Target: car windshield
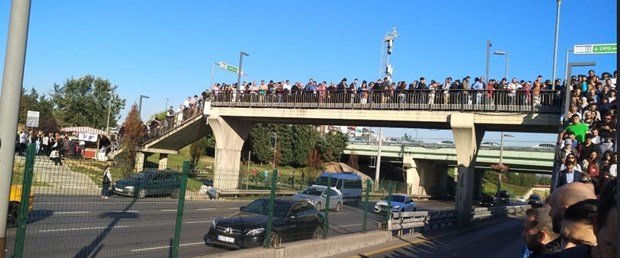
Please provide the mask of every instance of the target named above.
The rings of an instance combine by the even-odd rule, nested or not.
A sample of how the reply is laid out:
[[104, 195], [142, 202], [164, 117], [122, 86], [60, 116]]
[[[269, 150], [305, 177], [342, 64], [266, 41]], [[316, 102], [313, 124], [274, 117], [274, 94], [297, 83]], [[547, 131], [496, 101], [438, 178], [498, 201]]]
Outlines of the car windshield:
[[532, 200], [540, 200], [540, 197], [537, 195], [531, 195], [530, 198]]
[[323, 191], [323, 189], [316, 188], [312, 187], [308, 188], [307, 188], [301, 193], [303, 194], [316, 196], [320, 196]]
[[[404, 203], [405, 198], [404, 196], [394, 195], [396, 196], [391, 196], [391, 201], [395, 202], [399, 202]], [[388, 197], [387, 197], [385, 198], [384, 199], [384, 200], [388, 201]]]
[[[318, 178], [316, 184], [318, 185], [327, 186], [329, 178], [330, 177], [323, 176]], [[332, 177], [330, 186], [333, 187], [337, 186], [338, 179]]]
[[[269, 204], [269, 199], [260, 199], [254, 201], [241, 210], [245, 212], [263, 215], [268, 215], [269, 209], [268, 210]], [[281, 218], [284, 218], [287, 214], [291, 207], [290, 203], [284, 202], [274, 201], [274, 207], [273, 216]]]

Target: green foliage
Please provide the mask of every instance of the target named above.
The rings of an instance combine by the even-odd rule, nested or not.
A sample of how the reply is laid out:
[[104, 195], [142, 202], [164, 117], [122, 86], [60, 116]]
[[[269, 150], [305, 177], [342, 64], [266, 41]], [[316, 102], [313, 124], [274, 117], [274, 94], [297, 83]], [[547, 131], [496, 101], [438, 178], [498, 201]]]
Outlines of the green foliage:
[[293, 156], [290, 165], [297, 167], [304, 167], [309, 165], [309, 157], [314, 150], [319, 138], [319, 134], [313, 126], [305, 125], [293, 125], [292, 128], [292, 133], [293, 143], [292, 148]]
[[346, 135], [341, 132], [331, 132], [321, 136], [318, 144], [318, 148], [321, 154], [322, 160], [327, 162], [338, 161], [340, 160], [340, 154], [346, 149], [347, 139]]
[[160, 121], [162, 121], [166, 119], [167, 115], [167, 111], [164, 110], [164, 111], [159, 112], [151, 116], [151, 120], [156, 119]]
[[22, 124], [26, 124], [27, 112], [28, 110], [35, 111], [39, 111], [39, 125], [38, 129], [47, 132], [53, 132], [58, 131], [58, 124], [56, 120], [53, 115], [54, 108], [53, 103], [49, 100], [43, 95], [39, 95], [37, 91], [33, 87], [28, 94], [22, 88], [22, 95], [20, 101], [18, 122]]
[[105, 128], [107, 121], [108, 108], [111, 102], [111, 109], [110, 126], [113, 127], [117, 124], [116, 118], [120, 111], [125, 105], [125, 100], [118, 98], [111, 98], [111, 95], [115, 95], [117, 86], [113, 86], [109, 80], [90, 75], [86, 75], [76, 79], [72, 78], [68, 79], [62, 86], [55, 84], [51, 96], [51, 100], [56, 109], [54, 115], [60, 126], [89, 126], [95, 128]]
[[207, 147], [207, 138], [203, 137], [190, 145], [190, 168], [196, 168], [201, 157], [204, 154]]
[[273, 152], [270, 139], [272, 130], [267, 126], [262, 124], [258, 124], [251, 130], [249, 139], [252, 153], [253, 157], [262, 163], [269, 163], [273, 156]]
[[124, 150], [119, 157], [121, 161], [119, 165], [125, 169], [125, 171], [129, 171], [133, 170], [137, 149], [142, 142], [144, 138], [145, 134], [142, 123], [138, 113], [138, 108], [135, 103], [128, 114], [124, 123], [125, 132], [122, 138], [122, 147]]

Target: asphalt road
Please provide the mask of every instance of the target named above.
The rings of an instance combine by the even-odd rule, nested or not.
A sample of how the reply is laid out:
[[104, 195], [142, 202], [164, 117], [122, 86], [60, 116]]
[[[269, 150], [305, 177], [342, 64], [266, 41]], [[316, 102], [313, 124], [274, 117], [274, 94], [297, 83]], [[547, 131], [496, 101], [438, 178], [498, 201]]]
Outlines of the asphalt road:
[[[116, 257], [121, 256], [144, 257], [168, 257], [175, 227], [177, 201], [166, 197], [139, 199], [116, 196], [104, 201], [98, 197], [78, 196], [55, 196], [37, 195], [27, 229], [25, 245], [25, 257]], [[232, 251], [215, 247], [205, 246], [203, 238], [215, 217], [229, 216], [251, 201], [224, 201], [188, 200], [185, 204], [181, 240], [180, 257], [187, 257]], [[358, 232], [362, 231], [363, 213], [361, 208], [345, 206], [340, 213], [330, 213], [330, 236]], [[439, 201], [418, 201], [420, 210], [431, 210], [454, 209], [454, 203]], [[368, 230], [374, 230], [383, 218], [369, 212], [367, 226]], [[16, 228], [7, 231], [8, 244], [8, 254], [12, 254]]]
[[[523, 220], [516, 218], [510, 218], [498, 222], [492, 221], [478, 226], [474, 229], [468, 230], [454, 234], [448, 234], [442, 233], [425, 235], [421, 236], [414, 240], [398, 240], [402, 243], [390, 243], [399, 247], [391, 249], [387, 244], [384, 249], [376, 248], [355, 253], [356, 257], [391, 258], [399, 258], [403, 257], [416, 258], [457, 257], [463, 257], [514, 258], [521, 257], [521, 253], [524, 243], [520, 235], [523, 227]], [[348, 257], [354, 254], [342, 255], [342, 257]]]

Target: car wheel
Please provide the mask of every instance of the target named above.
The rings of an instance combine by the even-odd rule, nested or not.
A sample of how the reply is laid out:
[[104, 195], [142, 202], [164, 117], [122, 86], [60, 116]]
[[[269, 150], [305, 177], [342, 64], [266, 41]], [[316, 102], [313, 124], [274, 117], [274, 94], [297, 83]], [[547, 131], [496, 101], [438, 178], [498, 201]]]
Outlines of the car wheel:
[[274, 248], [279, 247], [280, 243], [281, 243], [281, 239], [277, 233], [275, 232], [271, 232], [270, 238], [269, 241], [269, 246], [274, 247]]
[[178, 199], [180, 195], [180, 189], [177, 188], [173, 190], [170, 196], [170, 197], [174, 199]]
[[18, 202], [10, 202], [9, 206], [7, 222], [8, 227], [16, 227], [18, 223], [19, 209], [20, 206]]
[[412, 211], [416, 211], [418, 209], [415, 207], [413, 207]]
[[318, 211], [320, 211], [322, 207], [321, 203], [319, 201], [315, 206]]
[[319, 226], [317, 226], [314, 231], [313, 234], [313, 239], [322, 239], [324, 234], [324, 230], [323, 227]]
[[137, 198], [138, 197], [140, 199], [141, 199], [145, 198], [147, 194], [147, 190], [145, 189], [140, 189], [138, 192]]
[[335, 210], [336, 212], [340, 212], [342, 207], [342, 203], [340, 202], [339, 201], [336, 205]]

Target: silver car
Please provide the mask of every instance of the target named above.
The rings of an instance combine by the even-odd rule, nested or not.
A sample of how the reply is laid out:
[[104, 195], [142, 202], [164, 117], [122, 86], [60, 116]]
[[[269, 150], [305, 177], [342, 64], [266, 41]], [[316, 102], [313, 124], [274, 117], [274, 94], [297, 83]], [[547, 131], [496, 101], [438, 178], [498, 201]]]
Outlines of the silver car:
[[306, 200], [312, 204], [317, 210], [321, 210], [325, 209], [326, 205], [327, 196], [330, 196], [329, 205], [329, 209], [338, 212], [341, 210], [343, 203], [343, 196], [341, 192], [337, 189], [333, 187], [329, 189], [325, 186], [317, 185], [313, 185], [306, 188], [302, 191], [292, 196], [293, 198], [302, 200]]

